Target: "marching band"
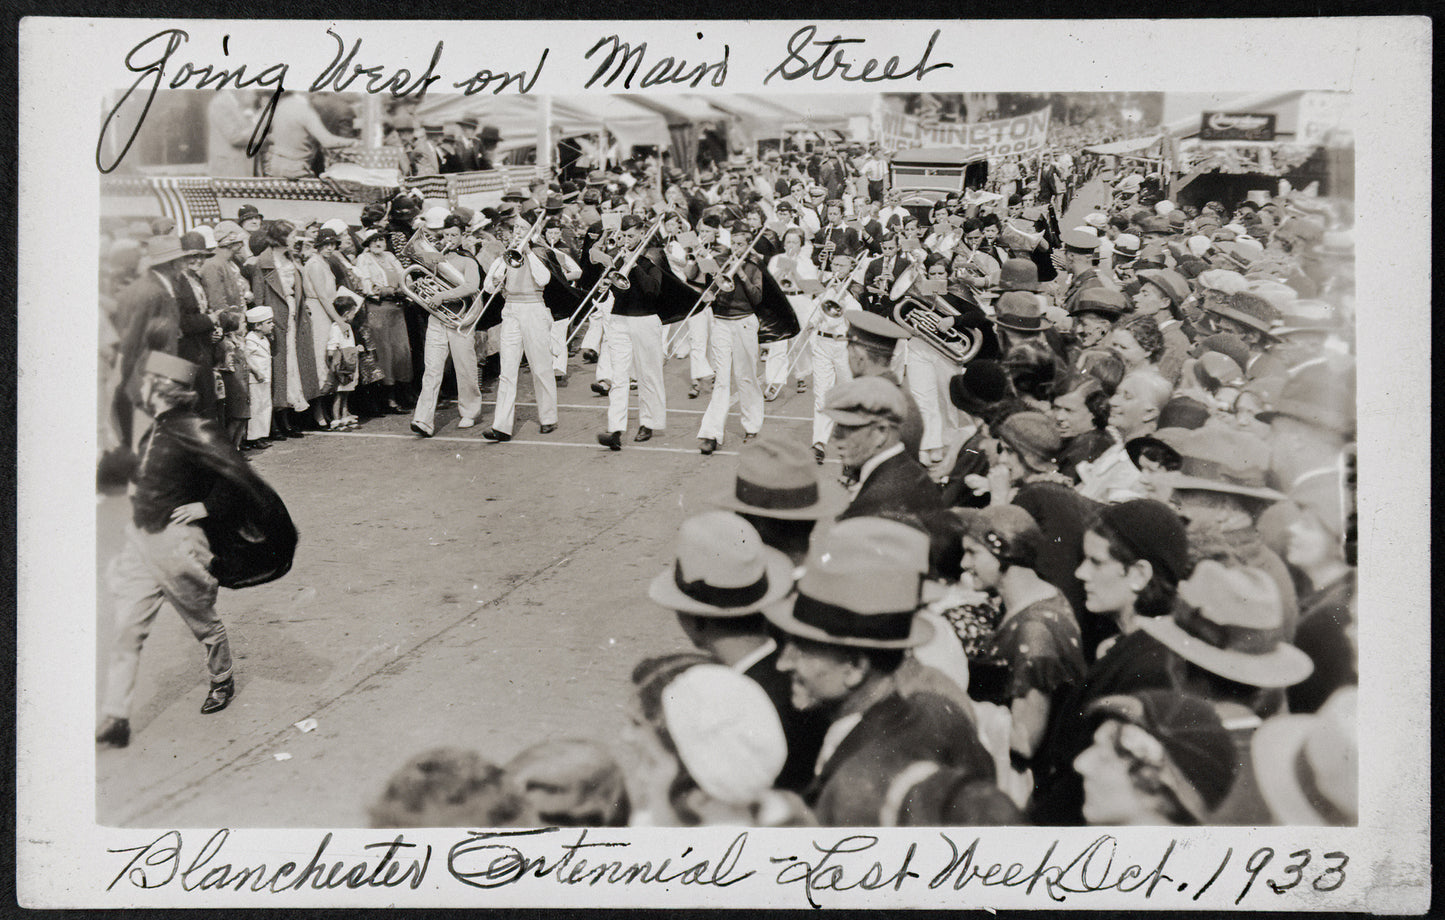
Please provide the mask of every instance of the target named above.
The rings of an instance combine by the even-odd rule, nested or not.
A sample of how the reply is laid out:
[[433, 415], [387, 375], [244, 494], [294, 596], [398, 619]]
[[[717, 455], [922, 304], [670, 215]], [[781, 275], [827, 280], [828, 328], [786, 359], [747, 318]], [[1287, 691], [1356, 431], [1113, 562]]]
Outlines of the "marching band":
[[[363, 215], [363, 229], [393, 230], [381, 237], [407, 268], [401, 292], [428, 313], [423, 380], [411, 428], [422, 437], [432, 437], [437, 393], [448, 358], [457, 372], [461, 428], [470, 428], [480, 413], [478, 366], [489, 330], [499, 327], [500, 372], [496, 413], [484, 439], [507, 442], [513, 434], [518, 375], [523, 358], [531, 369], [541, 434], [557, 428], [557, 388], [569, 384], [568, 356], [597, 365], [593, 392], [608, 399], [607, 425], [596, 440], [612, 450], [621, 450], [631, 390], [638, 390], [639, 425], [631, 440], [642, 443], [666, 427], [665, 359], [687, 359], [690, 399], [710, 391], [697, 436], [702, 455], [720, 447], [730, 404], [739, 403], [745, 442], [756, 436], [764, 423], [765, 407], [793, 383], [800, 394], [813, 388], [812, 448], [820, 463], [833, 425], [822, 410], [829, 389], [851, 377], [846, 350], [849, 311], [864, 310], [897, 325], [903, 344], [894, 354], [892, 369], [921, 408], [925, 426], [920, 460], [937, 465], [943, 458], [945, 431], [956, 426], [947, 383], [972, 358], [1001, 356], [988, 311], [1000, 280], [1000, 253], [985, 232], [991, 217], [952, 198], [920, 213], [891, 190], [883, 203], [867, 195], [828, 198], [825, 188], [771, 177], [774, 167], [758, 163], [755, 184], [727, 171], [711, 189], [674, 174], [665, 182], [618, 183], [598, 170], [581, 183], [539, 183], [529, 190], [507, 189], [499, 209], [427, 209], [403, 195]], [[410, 239], [396, 232], [398, 215], [418, 228]]]

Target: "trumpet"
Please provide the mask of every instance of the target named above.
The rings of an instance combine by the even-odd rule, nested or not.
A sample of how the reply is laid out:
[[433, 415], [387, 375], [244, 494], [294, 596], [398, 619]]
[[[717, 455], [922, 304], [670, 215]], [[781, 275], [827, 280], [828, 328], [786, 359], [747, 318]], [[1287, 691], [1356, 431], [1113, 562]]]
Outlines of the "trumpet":
[[[417, 263], [406, 269], [401, 280], [401, 290], [412, 301], [435, 317], [450, 329], [464, 335], [470, 334], [486, 307], [478, 294], [467, 300], [434, 302], [439, 295], [465, 283], [465, 278], [459, 270], [444, 261], [438, 261], [433, 269], [418, 259]], [[426, 237], [424, 230], [419, 229], [402, 250], [402, 254], [416, 259], [416, 254], [443, 255]], [[463, 304], [458, 310], [454, 304]]]
[[932, 303], [913, 295], [906, 295], [896, 303], [893, 309], [893, 318], [895, 322], [913, 331], [916, 336], [948, 360], [962, 367], [977, 355], [983, 344], [983, 336], [974, 330], [946, 327], [940, 320], [959, 316], [958, 311], [941, 298], [935, 296]]
[[[583, 299], [569, 319], [569, 327], [573, 330], [568, 339], [569, 345], [604, 296], [612, 289], [623, 291], [631, 289], [627, 276], [640, 258], [648, 243], [661, 227], [668, 212], [664, 212], [652, 222], [636, 247], [630, 252], [621, 265], [605, 271]], [[606, 237], [592, 248], [601, 247], [606, 252]]]

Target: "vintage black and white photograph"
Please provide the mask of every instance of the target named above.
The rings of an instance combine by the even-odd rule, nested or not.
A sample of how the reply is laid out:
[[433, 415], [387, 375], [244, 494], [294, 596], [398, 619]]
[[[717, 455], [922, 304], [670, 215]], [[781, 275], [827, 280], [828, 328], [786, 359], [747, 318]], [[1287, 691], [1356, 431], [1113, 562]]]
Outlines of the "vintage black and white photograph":
[[[187, 832], [184, 859], [147, 843], [172, 828], [367, 829], [388, 842], [408, 829], [931, 829], [963, 842], [1004, 829], [1369, 827], [1361, 749], [1370, 745], [1360, 686], [1389, 678], [1388, 663], [1359, 653], [1389, 618], [1363, 591], [1360, 392], [1389, 367], [1369, 341], [1385, 305], [1356, 285], [1359, 97], [1339, 85], [1084, 88], [928, 74], [957, 55], [930, 28], [889, 69], [915, 66], [918, 79], [820, 85], [714, 79], [738, 64], [705, 53], [658, 65], [617, 36], [580, 47], [590, 90], [552, 92], [542, 82], [549, 55], [526, 67], [408, 91], [334, 33], [338, 59], [323, 87], [223, 62], [164, 26], [139, 30], [129, 59], [167, 69], [151, 81], [115, 79], [78, 102], [94, 137], [95, 349], [65, 373], [85, 408], [94, 543], [78, 542], [66, 577], [94, 591], [73, 694], [93, 672], [93, 786], [72, 791], [140, 854], [109, 857], [98, 888], [171, 858], [183, 869], [211, 833]], [[1195, 891], [1217, 865], [1231, 896], [1245, 882], [1318, 891], [1350, 879], [1345, 852], [1290, 855], [1288, 841], [1199, 856]], [[775, 29], [814, 82], [828, 68], [859, 66], [818, 33]], [[273, 869], [208, 876], [218, 889], [276, 885]], [[674, 68], [666, 93], [633, 78]]]

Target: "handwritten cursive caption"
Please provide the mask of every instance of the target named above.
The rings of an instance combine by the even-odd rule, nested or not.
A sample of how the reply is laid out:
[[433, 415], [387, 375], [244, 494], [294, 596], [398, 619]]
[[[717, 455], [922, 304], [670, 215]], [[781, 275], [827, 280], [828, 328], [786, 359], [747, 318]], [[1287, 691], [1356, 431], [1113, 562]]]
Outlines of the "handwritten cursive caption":
[[[256, 156], [269, 134], [278, 102], [287, 90], [389, 94], [392, 98], [421, 100], [430, 92], [455, 92], [461, 95], [548, 92], [557, 90], [539, 84], [553, 49], [543, 46], [534, 60], [518, 61], [504, 68], [467, 63], [460, 78], [442, 75], [445, 41], [435, 41], [424, 69], [417, 71], [380, 62], [359, 38], [349, 40], [328, 28], [330, 58], [307, 84], [290, 85], [292, 63], [276, 61], [258, 69], [231, 62], [230, 34], [221, 38], [218, 58], [189, 54], [190, 32], [169, 27], [143, 39], [127, 51], [122, 62], [130, 83], [104, 117], [95, 149], [98, 171], [109, 174], [121, 164], [140, 134], [157, 93], [163, 89], [268, 91], [247, 145], [247, 156]], [[691, 48], [670, 48], [613, 34], [599, 36], [564, 73], [589, 73], [583, 87], [633, 92], [661, 86], [725, 86], [732, 52], [725, 42], [719, 47], [699, 31]], [[819, 37], [818, 26], [798, 28], [787, 40], [781, 60], [767, 72], [761, 83], [805, 81], [820, 90], [824, 84], [875, 84], [891, 81], [920, 81], [933, 72], [955, 66], [947, 61], [932, 62], [941, 33], [935, 29], [909, 66], [896, 54], [881, 61], [863, 49], [869, 40], [858, 36]]]
[[368, 889], [433, 890], [459, 884], [469, 889], [532, 888], [541, 885], [636, 888], [685, 886], [724, 889], [745, 883], [775, 885], [796, 893], [799, 902], [814, 908], [856, 903], [860, 894], [874, 891], [919, 892], [919, 904], [936, 900], [923, 892], [969, 892], [971, 903], [987, 903], [988, 890], [1013, 889], [1041, 903], [1074, 902], [1104, 893], [1114, 893], [1172, 906], [1193, 905], [1212, 893], [1203, 905], [1270, 907], [1274, 898], [1301, 886], [1327, 894], [1346, 885], [1349, 857], [1342, 851], [1285, 850], [1263, 845], [1241, 859], [1228, 847], [1218, 860], [1182, 866], [1174, 839], [1145, 858], [1125, 854], [1118, 838], [1104, 833], [1077, 851], [1066, 850], [1057, 838], [1043, 847], [1039, 858], [1006, 863], [990, 858], [984, 837], [963, 841], [945, 831], [908, 842], [906, 849], [882, 844], [876, 835], [856, 834], [814, 839], [798, 852], [765, 853], [747, 831], [738, 832], [723, 848], [707, 852], [684, 843], [659, 860], [657, 846], [610, 839], [601, 830], [545, 828], [537, 830], [469, 831], [435, 859], [432, 844], [408, 841], [405, 834], [347, 847], [345, 854], [334, 853], [333, 833], [325, 833], [307, 859], [234, 862], [224, 853], [231, 830], [219, 829], [194, 848], [174, 829], [138, 845], [107, 850], [123, 860], [105, 890], [174, 888], [179, 890], [278, 894], [303, 890]]

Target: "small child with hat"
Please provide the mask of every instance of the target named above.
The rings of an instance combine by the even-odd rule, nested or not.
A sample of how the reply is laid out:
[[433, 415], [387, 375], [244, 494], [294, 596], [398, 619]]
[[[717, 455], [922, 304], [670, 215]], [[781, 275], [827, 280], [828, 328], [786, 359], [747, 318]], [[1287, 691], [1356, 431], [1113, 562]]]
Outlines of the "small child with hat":
[[326, 348], [326, 359], [334, 389], [332, 397], [332, 419], [329, 427], [335, 430], [355, 428], [359, 419], [349, 413], [348, 401], [357, 384], [359, 361], [359, 353], [351, 323], [360, 308], [360, 297], [348, 289], [341, 288], [332, 304], [341, 321], [332, 321]]
[[267, 306], [257, 306], [246, 310], [245, 315], [248, 328], [244, 340], [244, 350], [250, 401], [250, 416], [242, 445], [243, 449], [269, 446], [269, 437], [272, 419], [272, 354], [271, 339], [274, 333], [273, 310]]

